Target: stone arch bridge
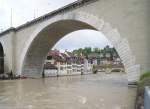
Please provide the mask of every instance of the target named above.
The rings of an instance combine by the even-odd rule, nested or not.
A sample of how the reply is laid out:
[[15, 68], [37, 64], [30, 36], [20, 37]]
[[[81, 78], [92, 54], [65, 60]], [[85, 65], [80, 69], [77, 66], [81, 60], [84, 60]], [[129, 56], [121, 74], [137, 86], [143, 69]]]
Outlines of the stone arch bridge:
[[44, 60], [48, 52], [53, 45], [65, 35], [69, 33], [77, 30], [86, 29], [90, 29], [102, 32], [113, 45], [115, 47], [121, 58], [125, 67], [125, 70], [127, 74], [128, 81], [132, 82], [138, 80], [140, 73], [144, 71], [149, 69], [150, 65], [150, 45], [149, 47], [150, 36], [148, 20], [148, 9], [150, 2], [149, 0], [79, 0], [59, 9], [26, 23], [16, 28], [11, 28], [1, 33], [0, 34], [0, 63], [1, 71], [5, 73], [11, 71], [17, 75], [24, 75], [32, 77], [41, 77], [42, 67], [43, 69]]

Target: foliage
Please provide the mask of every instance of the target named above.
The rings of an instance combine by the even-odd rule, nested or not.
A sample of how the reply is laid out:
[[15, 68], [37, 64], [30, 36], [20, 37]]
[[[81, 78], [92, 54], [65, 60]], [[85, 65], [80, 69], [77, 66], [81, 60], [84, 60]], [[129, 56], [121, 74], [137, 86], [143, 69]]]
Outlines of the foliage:
[[148, 71], [146, 72], [140, 76], [140, 80], [143, 80], [145, 78], [149, 78], [150, 76], [150, 71]]
[[107, 64], [106, 63], [105, 68], [110, 68], [111, 69], [112, 68], [112, 64]]
[[[118, 56], [118, 54], [114, 47], [113, 48], [109, 48], [109, 46], [107, 46], [105, 47], [102, 49], [96, 47], [92, 49], [91, 47], [80, 48], [75, 50], [73, 50], [73, 53], [77, 55], [78, 56], [82, 54], [84, 54], [86, 56], [91, 53], [103, 53], [105, 56], [106, 53], [110, 53], [111, 55], [111, 59], [114, 53], [115, 54]], [[107, 50], [106, 48], [107, 47]]]
[[94, 48], [93, 52], [98, 53], [100, 53], [101, 50], [98, 48]]
[[141, 88], [144, 88], [144, 79], [146, 78], [150, 78], [150, 71], [148, 71], [144, 73], [140, 76], [140, 79], [138, 83]]
[[97, 73], [97, 69], [95, 65], [93, 65], [93, 69], [91, 70], [93, 70], [93, 74], [96, 74]]
[[73, 53], [78, 55], [78, 56], [82, 54], [87, 55], [92, 52], [92, 51], [91, 47], [84, 47], [86, 48], [81, 48], [74, 50], [73, 49]]

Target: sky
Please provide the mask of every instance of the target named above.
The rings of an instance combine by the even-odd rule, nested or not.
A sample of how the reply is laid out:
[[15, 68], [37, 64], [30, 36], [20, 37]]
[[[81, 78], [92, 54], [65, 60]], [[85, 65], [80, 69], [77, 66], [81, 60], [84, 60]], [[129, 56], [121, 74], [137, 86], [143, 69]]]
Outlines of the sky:
[[[11, 27], [11, 17], [12, 19], [12, 26], [15, 27], [16, 27], [34, 19], [59, 8], [63, 6], [73, 2], [77, 0], [0, 0], [0, 32], [1, 32]], [[71, 50], [77, 48], [88, 46], [97, 47], [103, 48], [105, 45], [111, 45], [110, 43], [105, 37], [102, 33], [96, 31], [90, 30], [84, 30], [80, 31], [77, 31], [69, 34], [60, 40], [54, 47], [55, 48], [57, 48], [61, 50], [65, 50], [66, 49]], [[12, 14], [12, 18], [11, 16]]]
[[94, 30], [90, 30], [84, 29], [86, 30], [80, 30], [73, 32], [69, 34], [64, 37], [54, 45], [53, 49], [58, 49], [62, 51], [63, 52], [67, 49], [69, 51], [73, 51], [75, 49], [89, 47], [96, 48], [96, 47], [100, 48], [104, 48], [106, 45], [110, 45], [108, 46], [112, 47], [111, 43], [108, 40], [102, 33]]
[[13, 27], [16, 27], [22, 24], [26, 23], [26, 22], [34, 19], [34, 17], [38, 17], [45, 14], [57, 9], [67, 4], [71, 3], [77, 0], [0, 0], [0, 29], [2, 29], [4, 30], [10, 27], [11, 25], [11, 8], [12, 10], [12, 21]]

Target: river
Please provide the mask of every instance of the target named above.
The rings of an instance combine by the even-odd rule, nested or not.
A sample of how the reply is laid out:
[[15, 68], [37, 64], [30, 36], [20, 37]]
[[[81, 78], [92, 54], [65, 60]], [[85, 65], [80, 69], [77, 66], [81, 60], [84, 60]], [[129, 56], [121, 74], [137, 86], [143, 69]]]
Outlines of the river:
[[134, 109], [134, 103], [136, 92], [136, 88], [132, 88], [127, 85], [126, 75], [121, 73], [106, 74], [101, 72], [102, 73], [94, 74], [73, 76], [55, 77], [48, 78], [42, 79], [35, 79], [13, 80], [8, 80], [0, 81], [0, 109]]

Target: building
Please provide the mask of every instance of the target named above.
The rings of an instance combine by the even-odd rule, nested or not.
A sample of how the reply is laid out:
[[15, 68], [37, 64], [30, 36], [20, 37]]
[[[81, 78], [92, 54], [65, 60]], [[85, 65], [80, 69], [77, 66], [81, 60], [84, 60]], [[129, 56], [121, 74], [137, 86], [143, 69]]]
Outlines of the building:
[[[57, 50], [51, 50], [48, 54], [47, 59], [45, 61], [44, 70], [45, 76], [53, 76], [66, 75], [70, 75], [81, 74], [86, 71], [87, 72], [88, 72], [89, 69], [91, 72], [92, 66], [88, 65], [88, 67], [84, 67], [86, 66], [84, 64], [85, 60], [85, 56], [83, 55], [77, 56], [70, 52], [66, 51], [63, 53], [62, 53]], [[86, 68], [86, 70], [84, 69]]]

